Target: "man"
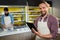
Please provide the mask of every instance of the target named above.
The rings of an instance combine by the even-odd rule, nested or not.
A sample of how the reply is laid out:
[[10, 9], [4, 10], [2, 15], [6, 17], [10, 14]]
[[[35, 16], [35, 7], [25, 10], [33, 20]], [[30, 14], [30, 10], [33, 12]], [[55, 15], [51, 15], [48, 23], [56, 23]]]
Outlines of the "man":
[[[39, 8], [41, 13], [41, 16], [37, 17], [37, 19], [35, 20], [34, 24], [37, 27], [38, 32], [35, 31], [32, 27], [32, 30], [36, 34], [36, 40], [55, 40], [56, 37], [58, 32], [58, 26], [59, 24], [58, 24], [58, 20], [56, 19], [57, 18], [49, 14], [48, 14], [49, 7], [50, 5], [48, 3], [44, 1], [44, 2], [43, 2], [39, 4]], [[47, 27], [45, 29], [48, 29], [45, 31], [43, 27]], [[43, 33], [41, 33], [41, 30], [43, 31]], [[47, 34], [44, 34], [44, 33], [47, 33]], [[41, 28], [43, 28], [41, 29]], [[46, 32], [46, 31], [48, 31]], [[43, 30], [44, 30], [44, 31]]]
[[4, 9], [4, 15], [2, 15], [2, 23], [3, 27], [2, 27], [4, 31], [9, 30], [13, 30], [13, 26], [14, 20], [13, 16], [8, 12], [8, 8], [6, 6]]

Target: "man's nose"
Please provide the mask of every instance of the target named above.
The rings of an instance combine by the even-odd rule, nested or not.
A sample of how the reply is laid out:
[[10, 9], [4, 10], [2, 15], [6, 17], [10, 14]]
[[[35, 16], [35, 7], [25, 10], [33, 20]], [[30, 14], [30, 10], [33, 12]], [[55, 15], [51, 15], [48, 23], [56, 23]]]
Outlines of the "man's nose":
[[44, 9], [41, 9], [41, 11], [44, 11]]

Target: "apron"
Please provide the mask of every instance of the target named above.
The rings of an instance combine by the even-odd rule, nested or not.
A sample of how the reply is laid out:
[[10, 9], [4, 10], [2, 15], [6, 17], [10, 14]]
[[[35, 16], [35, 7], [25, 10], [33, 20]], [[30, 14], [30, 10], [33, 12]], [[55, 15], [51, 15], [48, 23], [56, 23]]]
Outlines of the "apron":
[[11, 30], [13, 30], [13, 25], [11, 25], [11, 20], [10, 16], [5, 16], [4, 19], [6, 29], [4, 29], [4, 31]]
[[[47, 21], [45, 22], [43, 22], [43, 18], [40, 22], [39, 20], [37, 24], [38, 28], [37, 29], [39, 30], [41, 34], [46, 35], [46, 34], [50, 34], [50, 31], [47, 25]], [[36, 39], [34, 40], [47, 40], [47, 39], [41, 38], [37, 36], [36, 35]], [[49, 40], [50, 39], [48, 39], [48, 40]]]

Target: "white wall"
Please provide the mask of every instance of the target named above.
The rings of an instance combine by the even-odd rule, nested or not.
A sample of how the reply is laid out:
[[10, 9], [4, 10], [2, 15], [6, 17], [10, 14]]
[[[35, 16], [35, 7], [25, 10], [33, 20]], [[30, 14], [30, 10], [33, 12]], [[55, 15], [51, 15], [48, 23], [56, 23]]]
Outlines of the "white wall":
[[53, 15], [58, 16], [56, 17], [60, 17], [60, 0], [53, 0]]

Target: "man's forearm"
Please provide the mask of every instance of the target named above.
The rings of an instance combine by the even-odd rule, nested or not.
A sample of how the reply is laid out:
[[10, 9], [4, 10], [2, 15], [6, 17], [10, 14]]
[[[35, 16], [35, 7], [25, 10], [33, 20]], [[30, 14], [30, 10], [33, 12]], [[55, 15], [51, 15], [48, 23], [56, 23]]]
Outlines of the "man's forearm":
[[39, 35], [39, 37], [46, 38], [52, 38], [52, 35], [50, 34], [46, 35]]
[[37, 33], [34, 29], [31, 30], [38, 36], [44, 38], [52, 38], [52, 35], [50, 34], [44, 35], [40, 34], [39, 30]]

